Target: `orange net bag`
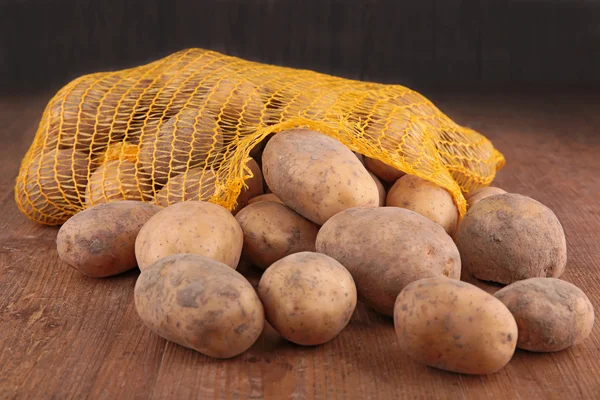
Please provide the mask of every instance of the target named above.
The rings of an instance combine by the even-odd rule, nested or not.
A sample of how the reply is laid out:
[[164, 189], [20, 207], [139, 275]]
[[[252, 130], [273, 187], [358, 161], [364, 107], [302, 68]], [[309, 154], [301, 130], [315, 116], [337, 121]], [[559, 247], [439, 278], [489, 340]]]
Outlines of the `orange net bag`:
[[270, 134], [294, 127], [308, 127], [333, 137], [351, 149], [444, 187], [452, 194], [461, 215], [466, 211], [465, 193], [491, 183], [497, 170], [504, 166], [504, 158], [485, 137], [470, 129], [457, 125], [420, 94], [405, 87], [349, 80], [309, 71], [259, 64], [201, 49], [188, 49], [143, 66], [120, 71], [86, 75], [67, 84], [51, 99], [44, 112], [35, 138], [22, 162], [15, 189], [15, 197], [19, 209], [32, 220], [46, 224], [60, 224], [79, 211], [98, 203], [126, 199], [149, 201], [164, 205], [186, 200], [200, 199], [218, 203], [231, 210], [246, 180], [253, 174], [246, 165], [251, 150]]

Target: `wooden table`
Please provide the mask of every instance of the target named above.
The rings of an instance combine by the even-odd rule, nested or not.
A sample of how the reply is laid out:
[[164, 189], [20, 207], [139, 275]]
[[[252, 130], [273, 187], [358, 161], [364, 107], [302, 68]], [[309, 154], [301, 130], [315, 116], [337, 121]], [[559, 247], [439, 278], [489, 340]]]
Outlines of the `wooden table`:
[[[163, 340], [141, 325], [133, 304], [133, 288], [138, 272], [131, 272], [109, 279], [86, 278], [59, 260], [54, 249], [57, 228], [36, 225], [18, 212], [13, 199], [13, 186], [20, 160], [30, 144], [49, 94], [0, 97], [0, 394], [0, 398], [98, 398], [111, 399], [180, 398], [361, 399], [435, 398], [440, 399], [600, 399], [600, 328], [598, 322], [589, 338], [579, 346], [557, 353], [543, 355], [518, 350], [508, 367], [490, 376], [467, 376], [435, 370], [413, 362], [399, 351], [391, 322], [360, 305], [347, 328], [335, 340], [323, 346], [304, 348], [285, 342], [269, 327], [249, 352], [230, 360], [215, 360]], [[554, 210], [565, 227], [569, 249], [569, 263], [563, 278], [584, 289], [597, 310], [600, 300], [600, 95], [589, 93], [540, 92], [533, 94], [512, 93], [432, 95], [432, 99], [453, 118], [486, 134], [507, 157], [507, 166], [498, 174], [497, 186], [534, 197]]]

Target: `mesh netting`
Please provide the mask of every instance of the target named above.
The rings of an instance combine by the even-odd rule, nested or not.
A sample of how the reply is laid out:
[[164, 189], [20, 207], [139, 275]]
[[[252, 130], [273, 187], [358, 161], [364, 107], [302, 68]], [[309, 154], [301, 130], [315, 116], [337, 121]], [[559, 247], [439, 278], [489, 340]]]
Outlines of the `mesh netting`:
[[457, 125], [420, 94], [405, 87], [349, 80], [308, 71], [260, 64], [200, 49], [189, 49], [137, 68], [83, 76], [66, 85], [51, 99], [44, 112], [35, 138], [22, 163], [15, 190], [15, 198], [20, 209], [31, 219], [46, 224], [60, 224], [76, 213], [92, 205], [112, 200], [129, 199], [152, 201], [162, 205], [193, 199], [209, 200], [232, 210], [244, 183], [252, 174], [246, 164], [251, 150], [270, 134], [294, 127], [308, 127], [334, 137], [353, 150], [440, 185], [452, 193], [461, 215], [466, 211], [466, 204], [462, 194], [491, 183], [497, 170], [503, 166], [505, 160], [486, 138], [473, 130]]

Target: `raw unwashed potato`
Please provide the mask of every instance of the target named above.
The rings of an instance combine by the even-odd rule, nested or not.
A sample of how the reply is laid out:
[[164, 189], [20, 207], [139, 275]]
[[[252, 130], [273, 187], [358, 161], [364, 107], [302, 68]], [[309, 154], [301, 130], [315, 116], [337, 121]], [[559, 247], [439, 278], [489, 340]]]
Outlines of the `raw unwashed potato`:
[[157, 193], [155, 199], [157, 204], [166, 207], [170, 204], [192, 200], [208, 201], [215, 192], [215, 186], [216, 176], [212, 169], [203, 170], [202, 168], [192, 169], [185, 173], [170, 178], [166, 185]]
[[385, 188], [382, 183], [376, 175], [371, 172], [369, 172], [369, 173], [375, 182], [376, 183], [379, 195], [379, 207], [381, 207], [385, 206], [386, 196], [386, 192]]
[[357, 158], [358, 158], [361, 163], [361, 164], [365, 165], [365, 159], [364, 155], [360, 154], [362, 153], [357, 152], [353, 152]]
[[253, 177], [248, 179], [244, 183], [248, 186], [243, 188], [237, 199], [237, 204], [233, 210], [232, 209], [232, 214], [235, 215], [242, 209], [248, 205], [249, 200], [264, 193], [263, 186], [263, 177], [260, 168], [254, 159], [250, 159], [246, 165], [252, 171]]
[[261, 123], [261, 118], [266, 125], [266, 119], [265, 100], [267, 95], [263, 89], [248, 81], [228, 76], [216, 82], [208, 82], [204, 84], [208, 88], [206, 109], [210, 110], [211, 114], [218, 118], [220, 127], [227, 132], [253, 132]]
[[151, 130], [143, 135], [139, 157], [140, 163], [144, 171], [151, 175], [157, 184], [165, 184], [170, 177], [181, 174], [194, 167], [202, 167], [219, 153], [223, 146], [223, 135], [214, 118], [206, 115], [199, 109], [191, 107], [186, 108], [177, 115], [171, 118], [156, 130]]
[[583, 291], [571, 283], [553, 278], [531, 278], [516, 282], [496, 292], [495, 296], [506, 305], [516, 319], [519, 332], [517, 346], [522, 349], [539, 352], [546, 352], [563, 350], [582, 341], [590, 335], [594, 322], [594, 310], [590, 301]]
[[295, 129], [278, 133], [268, 143], [263, 154], [263, 174], [268, 185], [273, 191], [286, 205], [305, 217], [320, 225], [336, 214], [348, 208], [360, 206], [377, 207], [379, 202], [379, 194], [376, 184], [366, 170], [352, 152], [340, 142], [321, 133], [305, 129]]
[[147, 203], [129, 200], [97, 205], [83, 211], [70, 218], [59, 230], [57, 238], [57, 249], [59, 257], [68, 264], [86, 275], [94, 277], [105, 277], [115, 275], [133, 268], [137, 265], [135, 254], [135, 241], [141, 227], [155, 214], [160, 211], [160, 207]]
[[442, 276], [459, 279], [461, 267], [459, 253], [452, 240], [439, 225], [416, 213], [409, 210], [393, 207], [381, 208], [354, 208], [346, 210], [334, 216], [321, 227], [317, 237], [316, 250], [335, 259], [345, 266], [352, 275], [356, 284], [360, 298], [368, 305], [383, 314], [392, 315], [396, 297], [405, 286], [418, 279]]
[[264, 273], [259, 284], [258, 293], [265, 309], [266, 318], [276, 331], [289, 341], [302, 345], [317, 345], [330, 341], [342, 331], [349, 321], [356, 306], [357, 299], [356, 288], [351, 275], [339, 262], [322, 254], [307, 252], [301, 252], [286, 257], [271, 265]]
[[459, 214], [456, 206], [450, 193], [443, 188], [433, 183], [412, 175], [405, 175], [395, 183], [387, 194], [386, 205], [404, 208], [418, 213], [441, 225], [449, 235], [453, 234], [457, 226]]
[[139, 170], [133, 162], [125, 160], [111, 160], [99, 166], [91, 176], [85, 192], [85, 203], [87, 207], [113, 201], [126, 200], [138, 200], [143, 201], [152, 199], [152, 183], [149, 175]]
[[517, 325], [509, 310], [495, 297], [468, 283], [442, 277], [437, 277], [415, 281], [404, 288], [396, 300], [394, 311], [394, 320], [395, 328], [401, 350], [417, 361], [436, 368], [454, 372], [472, 374], [487, 374], [496, 372], [505, 366], [513, 356], [518, 338]]
[[456, 236], [456, 243], [461, 255], [463, 265], [474, 277], [483, 280], [509, 284], [516, 281], [533, 277], [558, 277], [563, 273], [567, 259], [566, 241], [562, 226], [553, 212], [542, 204], [528, 197], [516, 194], [502, 194], [489, 197], [481, 201], [469, 210], [459, 225]]
[[257, 202], [268, 201], [276, 202], [282, 204], [284, 203], [277, 197], [277, 196], [272, 193], [268, 193], [266, 194], [260, 195], [253, 198], [248, 201], [248, 204], [252, 204]]
[[54, 221], [58, 223], [63, 222], [68, 216], [81, 206], [87, 182], [88, 168], [93, 168], [87, 154], [69, 149], [58, 150], [54, 149], [36, 155], [27, 167], [21, 173], [18, 179], [16, 192], [18, 202], [28, 215], [44, 214], [49, 222]]
[[226, 265], [206, 257], [194, 254], [175, 254], [161, 259], [143, 271], [136, 282], [134, 294], [137, 312], [146, 326], [162, 337], [211, 357], [222, 358], [233, 357], [247, 350], [257, 339], [261, 333], [264, 325], [264, 311], [256, 292], [248, 281], [240, 274]]
[[241, 228], [231, 213], [221, 206], [211, 203], [199, 201], [188, 201], [178, 203], [164, 209], [152, 217], [141, 229], [136, 240], [135, 250], [139, 268], [143, 270], [154, 262], [171, 254], [184, 253], [199, 254], [223, 263], [234, 269], [236, 268], [239, 261], [243, 243], [243, 234]]
[[366, 168], [382, 180], [389, 183], [393, 183], [405, 175], [405, 173], [376, 159], [365, 157], [365, 163]]
[[243, 253], [257, 266], [266, 270], [270, 265], [288, 255], [304, 251], [315, 251], [315, 242], [319, 227], [312, 222], [304, 218], [279, 202], [267, 201], [261, 201], [246, 207], [237, 214], [236, 218], [241, 227], [244, 234], [244, 240]]
[[496, 187], [488, 186], [490, 187], [484, 187], [476, 190], [468, 194], [466, 197], [468, 208], [470, 208], [485, 198], [495, 195], [507, 193], [504, 190]]

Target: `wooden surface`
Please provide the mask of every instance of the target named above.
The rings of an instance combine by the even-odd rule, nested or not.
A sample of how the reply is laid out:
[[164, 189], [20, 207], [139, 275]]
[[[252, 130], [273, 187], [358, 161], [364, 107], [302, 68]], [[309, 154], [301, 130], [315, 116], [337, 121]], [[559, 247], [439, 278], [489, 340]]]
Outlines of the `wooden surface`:
[[[518, 350], [508, 367], [490, 376], [464, 376], [428, 368], [409, 360], [397, 348], [392, 322], [359, 305], [348, 327], [334, 341], [319, 347], [305, 348], [289, 344], [268, 328], [249, 352], [228, 361], [213, 360], [157, 337], [140, 323], [133, 304], [133, 288], [138, 272], [131, 272], [109, 279], [88, 279], [58, 260], [55, 250], [56, 228], [40, 226], [27, 220], [15, 208], [12, 189], [20, 161], [31, 141], [45, 102], [49, 99], [48, 95], [0, 97], [0, 252], [0, 398], [42, 399], [46, 398], [161, 399], [169, 398], [368, 399], [596, 399], [600, 398], [600, 328], [597, 322], [591, 336], [579, 346], [553, 354], [536, 354]], [[453, 118], [488, 135], [509, 161], [498, 177], [496, 185], [534, 197], [554, 209], [566, 229], [569, 252], [568, 268], [563, 278], [583, 288], [598, 311], [600, 291], [600, 98], [598, 94], [548, 92], [532, 94], [501, 93], [491, 94], [427, 94]]]
[[354, 78], [405, 84], [417, 89], [430, 85], [519, 85], [523, 83], [543, 85], [600, 85], [600, 42], [599, 38], [600, 2], [591, 0], [288, 0], [59, 0], [1, 0], [0, 9], [0, 91], [58, 87], [84, 73], [136, 65], [188, 47], [203, 47], [259, 61], [320, 71]]

